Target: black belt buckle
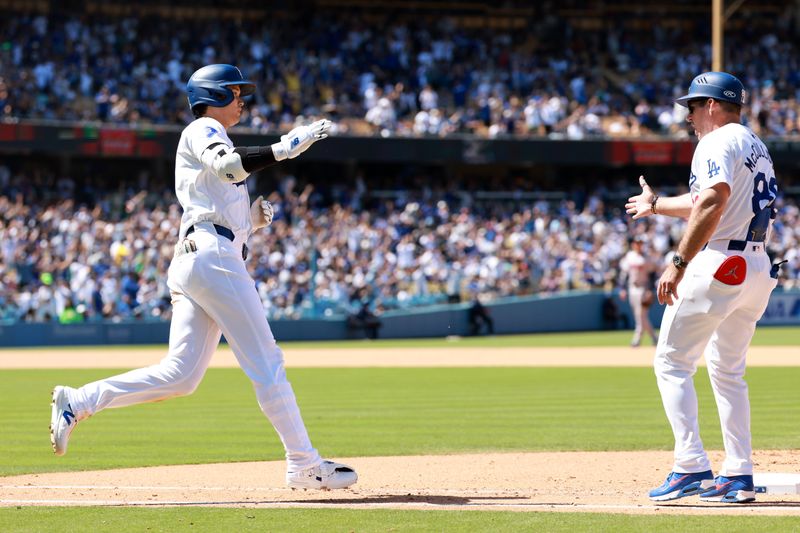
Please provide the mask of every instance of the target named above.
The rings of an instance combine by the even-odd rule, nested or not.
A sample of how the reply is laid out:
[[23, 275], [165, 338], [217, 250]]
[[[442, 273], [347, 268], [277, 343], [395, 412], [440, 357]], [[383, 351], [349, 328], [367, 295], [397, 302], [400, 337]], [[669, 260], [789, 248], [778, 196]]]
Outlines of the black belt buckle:
[[[235, 238], [234, 233], [229, 228], [216, 224], [212, 224], [217, 234], [226, 238], [233, 242]], [[249, 250], [246, 244], [243, 244], [242, 249], [242, 255], [243, 261], [247, 259]], [[194, 224], [188, 228], [186, 232], [186, 236], [187, 236], [195, 231]]]

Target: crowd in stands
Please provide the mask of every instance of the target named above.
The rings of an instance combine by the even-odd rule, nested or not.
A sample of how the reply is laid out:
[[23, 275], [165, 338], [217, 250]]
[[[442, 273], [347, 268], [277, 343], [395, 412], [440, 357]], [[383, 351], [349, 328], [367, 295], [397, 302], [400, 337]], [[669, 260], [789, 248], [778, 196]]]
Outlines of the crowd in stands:
[[[335, 119], [341, 133], [390, 136], [443, 136], [460, 133], [484, 136], [528, 135], [578, 139], [595, 136], [687, 135], [684, 109], [673, 104], [674, 97], [684, 93], [692, 77], [711, 67], [710, 16], [693, 11], [669, 24], [653, 24], [654, 13], [632, 11], [620, 19], [585, 28], [579, 20], [556, 16], [557, 7], [581, 7], [582, 2], [567, 0], [526, 4], [514, 25], [464, 25], [459, 18], [426, 11], [381, 12], [357, 7], [299, 7], [289, 10], [253, 11], [247, 20], [116, 16], [93, 13], [9, 13], [0, 20], [0, 120], [35, 119], [100, 122], [135, 125], [181, 125], [191, 120], [183, 88], [191, 73], [202, 65], [215, 62], [236, 63], [258, 86], [242, 125], [263, 132], [286, 131], [298, 115], [309, 118], [323, 115]], [[763, 137], [800, 135], [800, 6], [786, 1], [784, 12], [736, 14], [728, 22], [726, 68], [740, 77], [752, 95], [744, 121]]]
[[[652, 24], [652, 14], [609, 22], [555, 16], [557, 6], [580, 9], [586, 1], [524, 2], [517, 20], [498, 24], [466, 24], [460, 17], [409, 11], [387, 12], [361, 7], [304, 5], [286, 11], [247, 5], [248, 17], [181, 18], [72, 12], [8, 11], [0, 21], [0, 122], [47, 120], [153, 127], [180, 126], [191, 121], [184, 88], [193, 70], [213, 62], [236, 63], [259, 88], [244, 114], [241, 127], [264, 133], [285, 132], [299, 118], [332, 117], [340, 134], [392, 136], [507, 135], [576, 139], [598, 136], [686, 136], [685, 109], [673, 104], [695, 74], [711, 68], [710, 23], [706, 15], [687, 16], [668, 24]], [[635, 183], [598, 184], [585, 194], [482, 202], [464, 182], [433, 188], [418, 186], [377, 196], [374, 180], [342, 188], [333, 199], [287, 176], [271, 198], [277, 210], [272, 226], [251, 236], [248, 262], [269, 318], [351, 314], [366, 307], [375, 312], [429, 304], [586, 289], [614, 290], [619, 278], [619, 263], [631, 236], [644, 235], [648, 253], [663, 265], [684, 227], [662, 216], [634, 223], [620, 207]], [[165, 275], [177, 237], [181, 213], [172, 191], [139, 184], [109, 190], [103, 184], [13, 171], [0, 162], [0, 321], [168, 320], [172, 308]], [[784, 11], [733, 15], [726, 37], [726, 68], [740, 77], [751, 94], [743, 120], [764, 138], [800, 136], [800, 6], [787, 0]], [[781, 287], [800, 288], [800, 213], [796, 197], [783, 197], [769, 248], [772, 257], [785, 259]]]
[[[554, 201], [477, 202], [469, 192], [449, 185], [440, 189], [398, 191], [394, 198], [376, 198], [363, 183], [340, 195], [340, 203], [325, 203], [311, 185], [300, 187], [292, 176], [285, 177], [279, 190], [270, 196], [277, 210], [272, 226], [251, 235], [248, 264], [270, 319], [350, 314], [366, 306], [374, 313], [436, 303], [485, 300], [508, 296], [552, 293], [568, 290], [601, 289], [613, 291], [620, 279], [619, 263], [632, 236], [645, 236], [647, 252], [660, 264], [664, 264], [684, 226], [662, 216], [635, 222], [623, 212], [624, 195], [635, 192], [628, 183], [600, 186], [581, 197], [569, 195]], [[133, 187], [98, 194], [93, 208], [75, 203], [66, 178], [60, 187], [24, 188], [31, 180], [0, 167], [0, 322], [28, 321], [147, 320], [170, 318], [171, 304], [165, 277], [180, 225], [180, 209], [169, 191], [140, 192]], [[779, 213], [769, 245], [770, 256], [788, 260], [782, 270], [782, 288], [800, 287], [800, 212], [796, 199], [780, 198]]]

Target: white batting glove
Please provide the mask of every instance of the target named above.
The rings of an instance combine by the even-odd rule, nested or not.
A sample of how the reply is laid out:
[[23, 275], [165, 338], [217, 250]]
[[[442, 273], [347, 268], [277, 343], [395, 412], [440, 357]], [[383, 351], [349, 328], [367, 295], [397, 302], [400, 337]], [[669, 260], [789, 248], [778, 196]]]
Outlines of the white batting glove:
[[272, 149], [276, 161], [281, 161], [285, 159], [293, 159], [308, 149], [316, 141], [327, 138], [332, 122], [326, 119], [323, 119], [306, 126], [300, 126], [291, 130], [288, 134], [281, 136], [280, 141], [272, 145]]
[[263, 199], [263, 196], [259, 196], [251, 205], [251, 218], [253, 229], [256, 230], [270, 225], [273, 219], [274, 211], [272, 204], [267, 200]]

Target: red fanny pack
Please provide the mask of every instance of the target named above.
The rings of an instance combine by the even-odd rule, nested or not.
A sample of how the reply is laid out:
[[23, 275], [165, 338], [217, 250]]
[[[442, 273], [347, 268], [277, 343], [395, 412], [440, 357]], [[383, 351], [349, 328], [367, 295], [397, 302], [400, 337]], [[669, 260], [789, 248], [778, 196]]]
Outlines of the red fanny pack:
[[735, 255], [727, 258], [720, 266], [715, 273], [713, 277], [724, 284], [731, 285], [739, 285], [744, 282], [746, 275], [747, 267], [745, 259], [741, 256]]

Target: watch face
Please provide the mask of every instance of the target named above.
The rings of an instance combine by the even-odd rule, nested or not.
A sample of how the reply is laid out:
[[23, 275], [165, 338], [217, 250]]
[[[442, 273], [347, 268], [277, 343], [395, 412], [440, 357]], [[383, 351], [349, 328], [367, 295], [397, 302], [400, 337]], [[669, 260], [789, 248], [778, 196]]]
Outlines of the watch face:
[[685, 267], [687, 263], [678, 255], [674, 255], [673, 258], [673, 263], [676, 267], [681, 268]]

